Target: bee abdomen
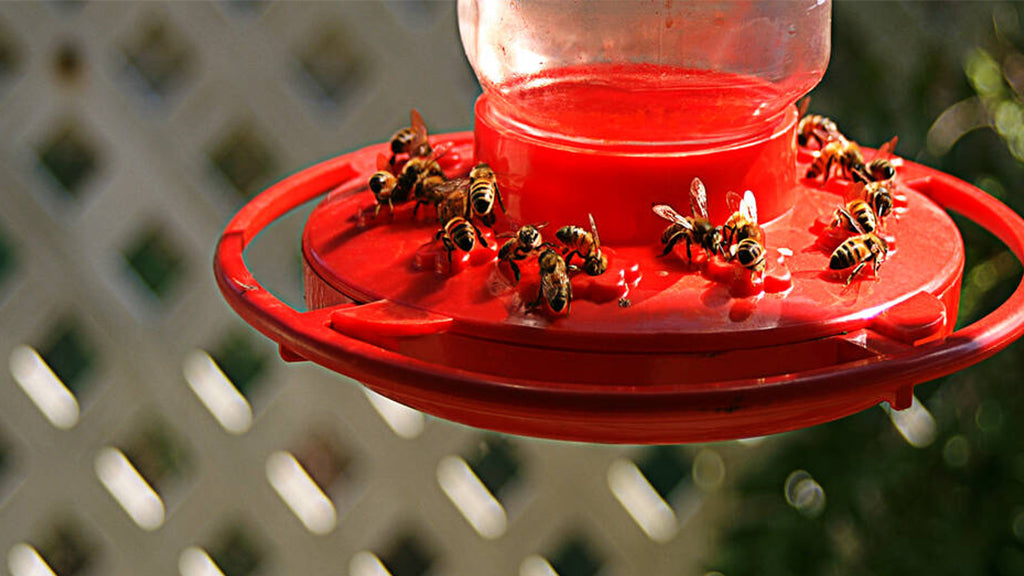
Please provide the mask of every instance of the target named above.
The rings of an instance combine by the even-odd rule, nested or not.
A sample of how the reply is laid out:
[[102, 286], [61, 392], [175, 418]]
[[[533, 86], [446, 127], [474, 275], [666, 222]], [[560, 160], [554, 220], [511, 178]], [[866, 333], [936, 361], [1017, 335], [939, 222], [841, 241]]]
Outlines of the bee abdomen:
[[746, 268], [753, 270], [760, 270], [764, 268], [765, 264], [765, 256], [764, 251], [761, 245], [752, 239], [743, 239], [737, 246], [736, 257], [740, 264]]
[[838, 246], [832, 254], [830, 259], [829, 268], [835, 270], [839, 270], [847, 268], [854, 265], [859, 259], [857, 250], [849, 239]]
[[446, 233], [452, 241], [455, 246], [464, 251], [471, 251], [475, 244], [475, 240], [474, 231], [470, 223], [462, 217], [456, 217], [449, 221], [445, 226]]

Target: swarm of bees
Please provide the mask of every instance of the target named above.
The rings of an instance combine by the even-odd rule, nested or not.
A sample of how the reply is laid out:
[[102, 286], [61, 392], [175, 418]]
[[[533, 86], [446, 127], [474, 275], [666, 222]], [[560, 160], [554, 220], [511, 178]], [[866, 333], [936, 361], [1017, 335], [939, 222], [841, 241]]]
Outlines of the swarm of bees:
[[[449, 151], [446, 144], [431, 146], [427, 129], [420, 114], [414, 109], [410, 114], [410, 125], [395, 132], [389, 143], [391, 154], [378, 154], [376, 172], [370, 177], [368, 185], [375, 198], [374, 218], [386, 207], [392, 215], [397, 205], [414, 202], [413, 215], [414, 219], [422, 205], [434, 206], [439, 226], [433, 238], [441, 242], [451, 264], [454, 251], [470, 252], [478, 244], [489, 247], [477, 222], [491, 229], [497, 221], [496, 206], [504, 213], [505, 209], [495, 173], [486, 163], [477, 164], [466, 177], [448, 179], [438, 161]], [[590, 230], [574, 225], [563, 226], [555, 232], [556, 243], [544, 241], [541, 231], [548, 223], [526, 225], [496, 237], [507, 239], [498, 251], [498, 263], [506, 262], [518, 284], [522, 274], [519, 263], [535, 257], [541, 279], [537, 299], [526, 304], [527, 311], [533, 311], [544, 301], [555, 314], [567, 313], [573, 298], [569, 272], [579, 270], [590, 276], [602, 275], [608, 267], [608, 257], [602, 250], [594, 218], [590, 214]], [[574, 257], [580, 262], [579, 266], [572, 264]]]
[[756, 200], [752, 192], [748, 190], [741, 196], [731, 191], [727, 196], [727, 201], [732, 214], [722, 226], [716, 226], [708, 219], [706, 189], [700, 178], [694, 178], [690, 187], [691, 216], [683, 216], [667, 204], [655, 204], [652, 208], [655, 214], [671, 223], [662, 233], [661, 242], [664, 246], [662, 256], [668, 255], [679, 241], [686, 240], [688, 262], [692, 262], [692, 246], [696, 245], [705, 251], [707, 258], [717, 254], [730, 261], [735, 261], [751, 272], [751, 279], [763, 274], [766, 267], [764, 233], [757, 220]]
[[889, 245], [879, 233], [886, 219], [893, 211], [897, 170], [890, 158], [898, 140], [896, 136], [879, 148], [876, 158], [866, 164], [857, 144], [844, 136], [833, 121], [823, 116], [805, 114], [810, 100], [805, 99], [800, 105], [801, 118], [797, 130], [797, 142], [802, 147], [811, 149], [814, 158], [806, 174], [807, 178], [814, 179], [821, 176], [823, 185], [829, 178], [835, 166], [837, 173], [850, 181], [845, 197], [845, 204], [835, 210], [831, 224], [831, 229], [847, 231], [852, 235], [843, 241], [831, 254], [829, 264], [831, 270], [853, 269], [846, 281], [847, 286], [869, 262], [876, 273], [888, 255]]
[[495, 223], [494, 206], [496, 202], [504, 210], [494, 173], [486, 164], [478, 164], [467, 178], [448, 179], [438, 162], [449, 150], [448, 145], [431, 146], [427, 129], [420, 114], [415, 109], [410, 112], [410, 125], [395, 132], [389, 143], [391, 155], [379, 154], [377, 162], [377, 171], [370, 177], [368, 185], [376, 200], [374, 218], [386, 206], [392, 214], [396, 205], [414, 201], [413, 215], [414, 219], [422, 205], [434, 206], [439, 224], [435, 239], [441, 241], [447, 252], [449, 263], [455, 250], [471, 251], [478, 241], [485, 248], [488, 244], [473, 219], [477, 219], [489, 228]]
[[[536, 299], [525, 306], [528, 312], [538, 308], [542, 301], [546, 301], [551, 311], [557, 314], [568, 313], [572, 298], [572, 288], [569, 272], [579, 270], [590, 276], [599, 276], [607, 270], [608, 264], [607, 255], [602, 251], [595, 221], [592, 214], [588, 214], [590, 231], [574, 225], [566, 225], [554, 232], [558, 244], [543, 241], [539, 230], [548, 224], [522, 226], [499, 251], [499, 261], [506, 261], [512, 269], [517, 283], [520, 279], [520, 272], [515, 260], [521, 261], [538, 252], [537, 261], [540, 277], [540, 288]], [[582, 268], [571, 263], [574, 256], [582, 260]]]

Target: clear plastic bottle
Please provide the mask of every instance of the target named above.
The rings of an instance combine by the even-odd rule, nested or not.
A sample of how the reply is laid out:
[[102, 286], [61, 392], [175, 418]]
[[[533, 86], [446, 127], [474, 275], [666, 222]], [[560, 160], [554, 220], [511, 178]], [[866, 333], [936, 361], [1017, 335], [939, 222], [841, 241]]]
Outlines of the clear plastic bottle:
[[458, 0], [460, 32], [465, 51], [485, 91], [490, 95], [494, 113], [532, 133], [547, 138], [643, 145], [654, 144], [704, 145], [736, 139], [766, 129], [779, 115], [818, 83], [827, 67], [830, 47], [830, 1], [822, 0], [750, 1], [606, 0]]
[[687, 213], [689, 181], [698, 176], [707, 186], [709, 214], [716, 223], [729, 217], [728, 191], [753, 190], [757, 199], [759, 219], [764, 223], [785, 213], [796, 201], [795, 102], [813, 88], [823, 75], [830, 55], [831, 0], [746, 1], [612, 0], [458, 0], [458, 14], [463, 46], [485, 92], [476, 103], [475, 157], [495, 168], [512, 224], [549, 222], [553, 225], [586, 223], [592, 213], [606, 243], [647, 243], [665, 224], [651, 213], [651, 203], [668, 203]]

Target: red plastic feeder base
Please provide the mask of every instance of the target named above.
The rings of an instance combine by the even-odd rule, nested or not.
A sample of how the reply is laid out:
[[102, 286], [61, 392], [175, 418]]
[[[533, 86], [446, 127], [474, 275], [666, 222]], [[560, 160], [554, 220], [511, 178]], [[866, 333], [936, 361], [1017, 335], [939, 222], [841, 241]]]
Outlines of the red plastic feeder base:
[[[828, 271], [829, 254], [844, 237], [826, 229], [832, 213], [842, 200], [842, 183], [832, 179], [824, 190], [803, 181], [796, 186], [796, 206], [765, 226], [770, 258], [764, 281], [751, 282], [748, 271], [715, 257], [708, 261], [695, 249], [692, 265], [683, 244], [663, 258], [657, 233], [643, 244], [606, 245], [610, 269], [600, 277], [573, 274], [574, 297], [569, 315], [525, 309], [539, 292], [536, 264], [522, 264], [522, 281], [516, 284], [506, 264], [496, 261], [499, 238], [484, 227], [488, 247], [453, 253], [452, 264], [434, 234], [438, 227], [431, 207], [413, 218], [411, 203], [373, 219], [373, 197], [364, 187], [383, 144], [325, 162], [282, 181], [251, 202], [231, 221], [218, 247], [215, 268], [220, 288], [237, 313], [280, 344], [283, 358], [308, 359], [359, 380], [377, 392], [425, 412], [474, 426], [523, 435], [596, 442], [681, 443], [765, 435], [833, 420], [885, 401], [900, 409], [910, 405], [913, 385], [960, 369], [997, 352], [1021, 335], [1024, 318], [1024, 286], [990, 316], [954, 333], [964, 255], [958, 230], [942, 208], [953, 209], [994, 232], [1020, 258], [1024, 251], [1024, 221], [985, 193], [946, 175], [906, 161], [900, 169], [899, 213], [887, 219], [883, 235], [894, 239], [889, 257], [875, 276], [868, 266], [847, 286], [848, 271]], [[308, 313], [291, 310], [262, 288], [244, 266], [243, 248], [265, 226], [294, 207], [328, 192], [308, 221], [303, 240]], [[453, 144], [444, 166], [450, 177], [469, 171], [474, 150], [471, 133], [436, 136]], [[805, 172], [807, 157], [793, 165], [794, 176]], [[498, 234], [510, 224], [499, 217]]]

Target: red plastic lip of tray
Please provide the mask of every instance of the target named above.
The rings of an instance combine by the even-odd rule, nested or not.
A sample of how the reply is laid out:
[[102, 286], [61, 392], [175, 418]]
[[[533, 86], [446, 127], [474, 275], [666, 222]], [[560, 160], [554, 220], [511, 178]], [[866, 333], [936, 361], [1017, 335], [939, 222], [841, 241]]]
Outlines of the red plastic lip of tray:
[[[875, 287], [871, 280], [849, 286], [794, 278], [785, 295], [765, 294], [741, 322], [732, 318], [734, 300], [725, 296], [725, 286], [710, 282], [692, 270], [681, 270], [682, 259], [654, 257], [656, 240], [649, 240], [643, 247], [619, 247], [606, 276], [614, 276], [616, 260], [626, 253], [635, 256], [645, 277], [629, 294], [636, 304], [627, 309], [617, 309], [614, 303], [577, 302], [571, 315], [552, 323], [503, 308], [512, 289], [481, 304], [473, 287], [487, 285], [493, 266], [475, 266], [450, 277], [408, 270], [408, 252], [434, 232], [428, 218], [421, 216], [420, 225], [410, 221], [408, 205], [391, 222], [358, 229], [351, 221], [362, 208], [372, 206], [372, 197], [364, 191], [354, 195], [329, 195], [308, 219], [303, 237], [308, 289], [316, 294], [337, 292], [362, 303], [387, 301], [422, 313], [435, 323], [441, 315], [452, 321], [439, 329], [475, 339], [528, 347], [593, 352], [639, 353], [714, 352], [798, 343], [874, 326], [877, 315], [917, 295], [942, 296], [955, 287], [963, 271], [963, 252], [958, 230], [946, 214], [908, 186], [901, 187], [912, 199], [913, 212], [890, 220], [888, 228], [904, 238], [884, 273], [888, 281]], [[770, 244], [781, 242], [799, 253], [788, 259], [794, 277], [827, 268], [827, 253], [799, 254], [816, 234], [805, 229], [817, 216], [835, 208], [840, 195], [801, 188], [806, 201], [766, 228]], [[337, 300], [316, 298], [306, 302], [314, 308]], [[468, 158], [449, 169], [452, 174], [468, 168]], [[902, 170], [915, 180], [920, 173], [908, 165]], [[468, 147], [460, 140], [451, 148], [462, 154]], [[949, 303], [954, 317], [957, 292]], [[361, 162], [375, 155], [369, 147]], [[660, 268], [665, 279], [654, 277]], [[648, 219], [660, 221], [648, 210]], [[708, 297], [721, 302], [704, 303]], [[382, 246], [401, 247], [383, 251]], [[577, 276], [573, 283], [587, 279]]]
[[[997, 353], [1024, 334], [1024, 280], [1004, 303], [990, 314], [944, 339], [919, 345], [900, 355], [857, 360], [830, 367], [765, 378], [743, 378], [711, 385], [603, 386], [567, 386], [536, 380], [503, 380], [411, 359], [333, 330], [328, 323], [330, 308], [301, 313], [284, 304], [260, 285], [247, 268], [242, 253], [252, 238], [270, 223], [300, 205], [332, 190], [355, 190], [365, 184], [346, 155], [306, 169], [274, 185], [243, 207], [227, 226], [215, 253], [214, 270], [218, 285], [230, 305], [244, 319], [287, 350], [339, 372], [361, 380], [372, 389], [426, 411], [473, 425], [522, 434], [577, 440], [644, 443], [715, 440], [777, 432], [827, 421], [863, 409], [922, 382], [959, 370]], [[939, 205], [961, 214], [1000, 238], [1020, 261], [1024, 261], [1024, 221], [1008, 207], [983, 192], [948, 175], [922, 167], [927, 176], [917, 187]], [[466, 133], [438, 137], [467, 138]]]

